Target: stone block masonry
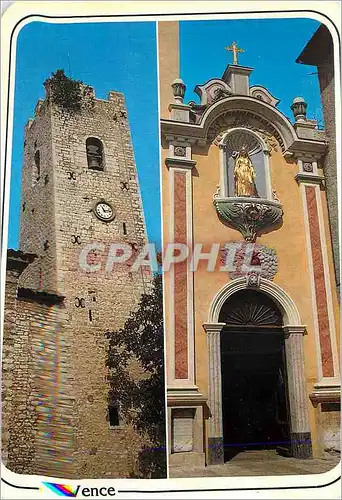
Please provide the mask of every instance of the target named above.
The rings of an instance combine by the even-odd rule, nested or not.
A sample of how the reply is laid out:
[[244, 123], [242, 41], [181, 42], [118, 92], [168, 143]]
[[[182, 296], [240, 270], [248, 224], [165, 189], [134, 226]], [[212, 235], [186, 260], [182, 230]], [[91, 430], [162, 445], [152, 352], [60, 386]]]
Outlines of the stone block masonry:
[[[48, 89], [46, 99], [37, 105], [34, 119], [28, 122], [25, 133], [20, 240], [20, 251], [34, 253], [37, 257], [21, 271], [17, 289], [15, 283], [7, 283], [7, 309], [14, 322], [8, 325], [8, 346], [4, 360], [4, 388], [5, 394], [4, 423], [6, 430], [5, 443], [7, 466], [13, 471], [76, 478], [128, 477], [138, 473], [138, 455], [144, 440], [122, 417], [119, 410], [120, 426], [110, 427], [108, 417], [108, 372], [106, 365], [108, 345], [104, 332], [120, 329], [138, 305], [142, 294], [150, 288], [150, 277], [138, 270], [132, 272], [125, 266], [114, 267], [110, 274], [103, 272], [87, 272], [78, 265], [81, 248], [92, 242], [104, 243], [107, 253], [111, 243], [128, 243], [138, 251], [147, 241], [145, 224], [126, 107], [123, 94], [111, 91], [107, 100], [96, 99], [93, 92], [84, 98], [80, 111], [70, 112], [55, 105]], [[102, 169], [89, 169], [86, 144], [89, 139], [102, 143]], [[95, 215], [94, 206], [102, 200], [113, 208], [115, 217], [107, 223]], [[8, 366], [18, 358], [16, 377], [22, 381], [15, 390]], [[63, 297], [58, 304], [42, 304], [41, 297]], [[14, 393], [19, 399], [15, 417], [11, 423], [9, 415], [14, 403]], [[140, 378], [143, 374], [138, 364], [134, 363], [131, 368], [133, 376]], [[26, 429], [24, 433], [14, 430], [19, 420]], [[18, 290], [30, 290], [31, 296], [19, 297]]]
[[3, 372], [3, 459], [6, 466], [14, 472], [72, 476], [72, 450], [73, 406], [72, 385], [66, 369], [70, 366], [70, 333], [66, 327], [66, 316], [61, 297], [17, 287], [19, 273], [15, 267], [16, 259], [10, 258], [7, 274], [4, 333]]

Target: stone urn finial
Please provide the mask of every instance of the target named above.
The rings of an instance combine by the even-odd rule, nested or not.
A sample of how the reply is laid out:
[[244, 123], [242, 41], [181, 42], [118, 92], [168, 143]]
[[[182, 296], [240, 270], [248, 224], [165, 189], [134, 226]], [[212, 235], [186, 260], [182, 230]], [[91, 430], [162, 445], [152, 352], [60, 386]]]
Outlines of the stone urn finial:
[[183, 103], [186, 87], [182, 79], [176, 78], [171, 85], [172, 88], [175, 101], [179, 103]]
[[295, 97], [293, 101], [291, 108], [292, 111], [296, 122], [301, 121], [306, 121], [307, 117], [306, 116], [307, 104], [304, 98], [302, 97]]

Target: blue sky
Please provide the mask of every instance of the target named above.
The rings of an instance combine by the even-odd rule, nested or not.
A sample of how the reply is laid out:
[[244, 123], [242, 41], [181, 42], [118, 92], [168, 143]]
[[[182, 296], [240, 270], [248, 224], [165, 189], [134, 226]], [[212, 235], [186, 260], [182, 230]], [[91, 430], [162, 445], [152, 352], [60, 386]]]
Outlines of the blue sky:
[[180, 37], [181, 53], [180, 74], [187, 87], [185, 98], [186, 102], [193, 100], [199, 103], [199, 97], [192, 91], [197, 84], [202, 84], [211, 78], [217, 77], [221, 78], [228, 63], [232, 63], [232, 54], [223, 49], [234, 41], [246, 51], [239, 55], [238, 64], [254, 68], [250, 76], [250, 85], [263, 85], [276, 97], [282, 101], [276, 107], [293, 121], [293, 116], [290, 107], [295, 96], [303, 96], [308, 103], [308, 117], [318, 119], [321, 124], [323, 123], [317, 75], [308, 75], [317, 71], [316, 67], [306, 66], [294, 62], [320, 23], [310, 19], [286, 19], [276, 18], [272, 19], [227, 20], [211, 21], [184, 21], [180, 23]]
[[13, 142], [10, 205], [10, 222], [8, 236], [8, 247], [18, 248], [19, 219], [20, 215], [20, 184], [22, 163], [24, 126], [29, 117], [33, 116], [37, 100], [45, 95], [43, 83], [51, 73], [62, 68], [75, 79], [81, 80], [95, 88], [96, 96], [100, 98], [107, 98], [108, 90], [122, 91], [125, 95], [137, 166], [149, 239], [160, 247], [161, 239], [159, 149], [156, 44], [156, 28], [154, 22], [58, 24], [35, 22], [25, 26], [19, 33], [17, 47]]
[[[58, 24], [34, 22], [25, 26], [19, 33], [17, 47], [10, 208], [9, 248], [17, 248], [18, 242], [20, 208], [20, 186], [23, 146], [23, 131], [28, 118], [32, 117], [37, 100], [44, 97], [43, 83], [50, 74], [63, 67], [67, 74], [94, 87], [98, 98], [106, 98], [109, 90], [118, 90], [125, 94], [147, 226], [149, 241], [161, 246], [159, 154], [157, 76], [155, 23], [149, 22]], [[317, 119], [323, 124], [317, 75], [311, 75], [317, 68], [296, 64], [295, 60], [320, 23], [309, 19], [273, 19], [262, 20], [180, 21], [180, 74], [187, 86], [185, 101], [199, 99], [193, 92], [194, 87], [214, 77], [221, 77], [228, 63], [232, 63], [232, 55], [223, 49], [233, 41], [246, 50], [240, 57], [238, 63], [255, 68], [250, 77], [250, 83], [264, 86], [281, 101], [277, 107], [292, 120], [290, 106], [295, 96], [302, 95], [308, 101], [308, 117]]]

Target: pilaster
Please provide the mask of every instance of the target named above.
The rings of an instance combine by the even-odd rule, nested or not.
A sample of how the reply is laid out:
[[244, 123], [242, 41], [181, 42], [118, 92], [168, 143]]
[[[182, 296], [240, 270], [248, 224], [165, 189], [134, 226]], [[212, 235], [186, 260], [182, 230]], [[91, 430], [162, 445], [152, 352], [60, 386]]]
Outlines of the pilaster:
[[[167, 327], [170, 335], [168, 373], [168, 386], [171, 392], [178, 388], [183, 392], [197, 390], [195, 383], [194, 337], [193, 310], [193, 272], [190, 268], [188, 258], [171, 265], [169, 272], [170, 299], [169, 304], [169, 323]], [[169, 170], [170, 206], [169, 243], [182, 246], [184, 252], [192, 252], [193, 242], [192, 213], [192, 169], [196, 162], [191, 159], [191, 145], [180, 138], [174, 138], [169, 144], [169, 154], [165, 161]]]
[[[310, 278], [312, 307], [314, 318], [314, 328], [317, 357], [317, 382], [313, 396], [315, 401], [319, 401], [321, 392], [323, 401], [327, 401], [331, 395], [330, 402], [336, 402], [336, 395], [339, 391], [340, 386], [339, 375], [338, 357], [334, 316], [332, 298], [331, 279], [328, 261], [327, 246], [327, 238], [325, 230], [321, 193], [321, 188], [325, 178], [319, 174], [317, 159], [313, 156], [303, 155], [298, 159], [299, 173], [295, 176], [301, 191], [306, 232], [306, 244]], [[330, 387], [329, 391], [324, 390], [326, 386]]]
[[291, 449], [291, 453], [293, 457], [303, 459], [312, 457], [312, 449], [310, 428], [308, 414], [308, 398], [306, 392], [306, 385], [304, 369], [303, 335], [305, 334], [305, 326], [288, 326], [284, 327], [288, 390], [290, 410], [290, 416], [291, 427], [290, 431]]
[[210, 414], [209, 425], [208, 448], [208, 464], [218, 464], [224, 462], [224, 447], [223, 436], [222, 413], [222, 392], [221, 369], [221, 342], [220, 338], [222, 329], [225, 325], [224, 323], [206, 323], [203, 326], [207, 334], [209, 357], [209, 392], [208, 403]]

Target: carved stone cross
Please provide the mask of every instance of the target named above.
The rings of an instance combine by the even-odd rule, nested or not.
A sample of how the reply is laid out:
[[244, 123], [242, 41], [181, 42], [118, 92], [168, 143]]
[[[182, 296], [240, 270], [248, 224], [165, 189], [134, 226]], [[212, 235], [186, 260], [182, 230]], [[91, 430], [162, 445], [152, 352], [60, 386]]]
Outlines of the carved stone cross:
[[234, 41], [231, 46], [227, 47], [225, 47], [225, 50], [233, 52], [233, 63], [234, 65], [238, 65], [238, 53], [243, 53], [244, 51], [244, 49], [238, 47], [235, 41]]

